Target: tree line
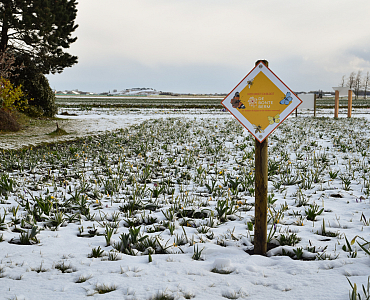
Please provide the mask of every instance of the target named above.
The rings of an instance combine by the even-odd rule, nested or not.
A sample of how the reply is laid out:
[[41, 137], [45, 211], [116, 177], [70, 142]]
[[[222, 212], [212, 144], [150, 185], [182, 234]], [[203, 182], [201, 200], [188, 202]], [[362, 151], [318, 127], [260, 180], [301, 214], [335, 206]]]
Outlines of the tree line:
[[367, 99], [367, 94], [369, 91], [370, 77], [370, 73], [368, 70], [364, 75], [360, 69], [359, 71], [355, 72], [351, 72], [349, 76], [347, 77], [343, 74], [342, 79], [340, 85], [342, 87], [347, 87], [353, 91], [355, 95], [355, 99], [357, 99], [359, 95], [363, 93], [365, 99]]

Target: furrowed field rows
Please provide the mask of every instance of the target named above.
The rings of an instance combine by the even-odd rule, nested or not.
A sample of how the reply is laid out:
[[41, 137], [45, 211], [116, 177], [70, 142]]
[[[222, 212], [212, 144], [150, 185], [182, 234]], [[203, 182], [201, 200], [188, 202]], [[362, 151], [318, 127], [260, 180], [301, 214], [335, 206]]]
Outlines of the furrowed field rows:
[[[81, 96], [77, 97], [61, 96], [57, 96], [56, 102], [59, 107], [64, 107], [73, 108], [78, 107], [82, 108], [101, 107], [142, 108], [224, 108], [221, 104], [223, 97], [173, 97], [132, 97], [127, 96], [125, 97], [114, 97], [104, 96], [106, 97], [93, 96], [85, 97]], [[316, 104], [317, 108], [334, 108], [334, 98], [325, 98], [317, 100]], [[353, 99], [352, 104], [353, 108], [370, 108], [370, 100], [366, 99]], [[348, 104], [348, 100], [342, 97], [339, 101], [340, 108], [346, 108]]]
[[[272, 287], [277, 299], [285, 299], [287, 291], [296, 298], [300, 295], [299, 286], [285, 281], [293, 275], [300, 280], [321, 282], [331, 272], [341, 288], [329, 292], [336, 298], [356, 289], [353, 284], [368, 274], [370, 227], [370, 212], [369, 121], [360, 118], [344, 119], [301, 117], [287, 119], [269, 138], [269, 163], [268, 226], [269, 258], [252, 255], [254, 238], [254, 138], [234, 119], [195, 115], [191, 117], [163, 118], [148, 120], [124, 129], [90, 136], [72, 142], [12, 151], [0, 151], [0, 248], [3, 255], [0, 259], [0, 281], [11, 289], [4, 291], [8, 297], [25, 290], [34, 279], [46, 286], [48, 295], [56, 293], [61, 297], [68, 295], [82, 297], [96, 294], [135, 295], [134, 299], [148, 299], [148, 290], [158, 291], [158, 295], [176, 294], [180, 297], [204, 297], [210, 292], [214, 297], [239, 298], [252, 294], [264, 295], [266, 286], [258, 284], [262, 280]], [[197, 273], [197, 290], [182, 290], [181, 285], [184, 281], [192, 284]], [[167, 273], [175, 281], [160, 285]], [[61, 282], [69, 288], [55, 291], [55, 286]], [[348, 283], [343, 274], [356, 275]], [[224, 275], [230, 278], [231, 285], [225, 286]], [[324, 292], [318, 289], [315, 297]], [[282, 276], [275, 276], [277, 268]], [[206, 290], [212, 280], [212, 289]]]
[[[182, 118], [150, 121], [105, 135], [91, 136], [73, 143], [2, 153], [0, 189], [4, 211], [0, 218], [2, 229], [9, 228], [12, 233], [4, 232], [1, 236], [11, 243], [29, 244], [38, 243], [37, 233], [41, 230], [56, 230], [60, 227], [85, 220], [85, 226], [80, 226], [78, 237], [105, 236], [106, 244], [115, 254], [144, 255], [185, 252], [182, 247], [191, 247], [198, 243], [215, 243], [222, 246], [233, 245], [247, 250], [252, 247], [254, 214], [254, 141], [250, 135], [243, 135], [243, 128], [235, 121], [186, 120]], [[270, 138], [269, 157], [269, 241], [281, 246], [288, 245], [298, 247], [289, 251], [282, 247], [273, 255], [286, 255], [300, 259], [313, 259], [334, 258], [339, 254], [346, 255], [346, 250], [334, 252], [334, 243], [322, 243], [322, 235], [342, 240], [348, 233], [345, 228], [330, 226], [337, 215], [336, 207], [339, 202], [342, 207], [343, 192], [350, 195], [347, 202], [364, 201], [370, 196], [370, 179], [368, 151], [370, 144], [369, 139], [358, 139], [369, 124], [364, 119], [346, 119], [335, 121], [331, 119], [291, 118]], [[217, 235], [219, 225], [229, 222], [237, 224], [236, 230], [224, 235]], [[356, 222], [357, 226], [368, 225], [365, 210]], [[317, 216], [321, 217], [317, 232], [311, 232], [309, 224], [318, 220]], [[309, 236], [301, 243], [300, 231]], [[349, 235], [355, 236], [359, 232], [351, 230]], [[320, 247], [328, 252], [316, 252]], [[305, 246], [309, 238], [311, 247]], [[323, 202], [328, 202], [329, 209]], [[111, 242], [113, 235], [116, 242]]]
[[151, 97], [112, 97], [109, 96], [103, 97], [94, 96], [96, 97], [79, 97], [57, 96], [56, 101], [57, 105], [61, 107], [120, 107], [124, 108], [128, 107], [141, 108], [181, 108], [220, 108], [224, 107], [220, 103], [223, 98], [217, 97]]

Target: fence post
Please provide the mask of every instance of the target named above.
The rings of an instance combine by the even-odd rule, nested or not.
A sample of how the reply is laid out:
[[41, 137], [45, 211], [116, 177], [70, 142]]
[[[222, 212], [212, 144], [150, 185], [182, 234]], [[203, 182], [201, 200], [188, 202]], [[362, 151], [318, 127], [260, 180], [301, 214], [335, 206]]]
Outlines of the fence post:
[[335, 107], [334, 118], [338, 118], [339, 112], [339, 91], [337, 90], [335, 90]]
[[348, 118], [351, 118], [352, 112], [352, 90], [349, 89], [348, 92]]

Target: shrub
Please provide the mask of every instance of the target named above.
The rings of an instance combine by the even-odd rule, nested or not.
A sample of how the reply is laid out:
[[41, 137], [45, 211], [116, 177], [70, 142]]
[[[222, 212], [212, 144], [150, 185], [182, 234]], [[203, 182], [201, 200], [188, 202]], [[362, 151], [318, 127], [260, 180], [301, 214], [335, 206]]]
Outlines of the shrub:
[[23, 54], [18, 54], [16, 58], [16, 65], [18, 66], [22, 65], [28, 66], [17, 72], [20, 74], [11, 80], [18, 85], [22, 85], [22, 89], [24, 93], [24, 97], [20, 100], [25, 100], [29, 102], [31, 106], [26, 111], [27, 115], [29, 113], [33, 116], [40, 116], [41, 111], [44, 116], [50, 117], [54, 116], [57, 112], [57, 107], [55, 103], [55, 95], [50, 87], [49, 83], [46, 77], [41, 73], [39, 69], [33, 61], [27, 56], [21, 55]]
[[30, 105], [23, 111], [29, 116], [35, 118], [40, 117], [44, 115], [44, 110], [39, 106]]
[[50, 117], [54, 116], [57, 112], [57, 107], [55, 103], [55, 95], [49, 85], [47, 78], [43, 74], [40, 73], [36, 74], [30, 79], [32, 80], [24, 81], [24, 89], [27, 95], [27, 98], [32, 104], [26, 112], [33, 116], [39, 116], [43, 114], [45, 116]]
[[22, 91], [21, 85], [15, 87], [8, 79], [1, 77], [0, 80], [0, 130], [5, 131], [17, 131], [21, 129], [21, 127], [17, 120], [15, 113], [17, 108], [16, 102], [20, 100], [24, 95]]
[[17, 121], [12, 112], [9, 110], [4, 109], [0, 109], [0, 130], [3, 131], [17, 131], [21, 129], [21, 127], [20, 125]]
[[9, 109], [13, 108], [14, 103], [20, 99], [23, 95], [23, 93], [20, 84], [18, 87], [14, 87], [10, 81], [11, 80], [9, 80], [2, 77], [0, 79], [0, 103], [3, 109], [4, 108]]

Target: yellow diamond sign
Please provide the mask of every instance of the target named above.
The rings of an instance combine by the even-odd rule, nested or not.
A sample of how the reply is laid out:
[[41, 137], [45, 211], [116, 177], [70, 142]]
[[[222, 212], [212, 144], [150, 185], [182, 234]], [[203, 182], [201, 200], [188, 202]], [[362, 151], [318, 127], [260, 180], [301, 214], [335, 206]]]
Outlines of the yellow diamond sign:
[[260, 143], [279, 126], [302, 102], [266, 65], [261, 61], [232, 91], [221, 103], [248, 131], [252, 133]]

